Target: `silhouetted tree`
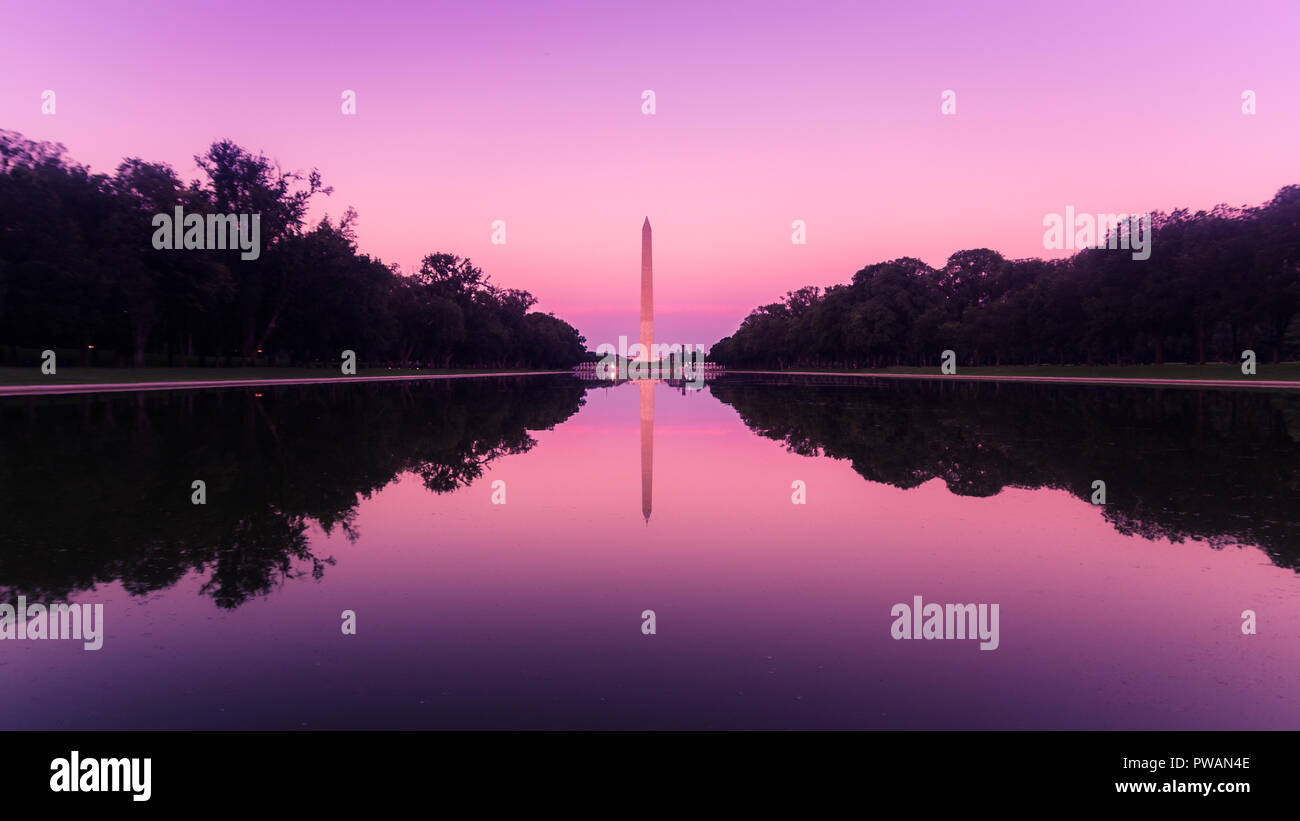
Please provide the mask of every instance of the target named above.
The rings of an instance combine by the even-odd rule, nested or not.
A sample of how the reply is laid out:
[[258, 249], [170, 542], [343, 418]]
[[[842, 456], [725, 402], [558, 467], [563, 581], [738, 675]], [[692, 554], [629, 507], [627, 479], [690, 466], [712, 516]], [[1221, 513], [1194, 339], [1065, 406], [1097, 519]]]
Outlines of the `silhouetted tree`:
[[709, 358], [727, 366], [742, 367], [937, 365], [941, 351], [952, 348], [964, 364], [1164, 363], [1169, 360], [1204, 362], [1211, 356], [1236, 363], [1245, 347], [1275, 361], [1299, 353], [1297, 334], [1288, 334], [1300, 310], [1300, 185], [1283, 187], [1269, 203], [1253, 208], [1218, 207], [1193, 214], [1185, 210], [1153, 214], [1150, 259], [1135, 260], [1130, 249], [1089, 248], [1065, 260], [1008, 260], [990, 249], [959, 250], [937, 271], [917, 259], [903, 258], [870, 265], [855, 273], [849, 285], [789, 292], [784, 301], [755, 309], [732, 335], [714, 345]]
[[[315, 195], [331, 193], [318, 172], [286, 172], [268, 158], [223, 139], [195, 159], [205, 178], [185, 185], [167, 165], [129, 157], [107, 178], [69, 160], [60, 145], [31, 141], [12, 131], [0, 131], [0, 346], [0, 361], [29, 361], [44, 348], [77, 348], [88, 365], [93, 344], [100, 360], [136, 366], [182, 361], [300, 363], [330, 361], [345, 349], [356, 350], [363, 363], [456, 366], [567, 367], [585, 358], [585, 340], [563, 320], [531, 312], [537, 298], [526, 291], [495, 286], [481, 269], [451, 253], [431, 253], [411, 277], [358, 250], [355, 230], [358, 215], [349, 207], [338, 220], [306, 224], [307, 209]], [[260, 252], [257, 259], [242, 259], [238, 248], [172, 251], [152, 248], [154, 214], [172, 214], [178, 205], [187, 214], [259, 214]]]

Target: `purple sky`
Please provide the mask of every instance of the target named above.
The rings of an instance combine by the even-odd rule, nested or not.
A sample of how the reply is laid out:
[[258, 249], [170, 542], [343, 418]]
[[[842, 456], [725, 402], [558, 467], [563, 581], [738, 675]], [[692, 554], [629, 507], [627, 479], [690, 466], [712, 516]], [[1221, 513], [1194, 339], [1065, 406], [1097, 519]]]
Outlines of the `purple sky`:
[[[318, 167], [335, 190], [315, 214], [358, 208], [361, 249], [410, 271], [424, 254], [440, 249], [471, 257], [503, 285], [528, 289], [597, 344], [637, 334], [640, 224], [647, 214], [654, 225], [658, 340], [708, 343], [731, 331], [750, 309], [801, 285], [843, 283], [862, 265], [909, 254], [938, 266], [956, 249], [988, 246], [1014, 257], [1057, 255], [1042, 248], [1043, 216], [1072, 206], [1091, 213], [1255, 204], [1300, 178], [1300, 2], [1146, 3], [1140, 5], [1035, 3], [697, 3], [302, 3], [75, 3], [9, 3], [0, 26], [0, 126], [65, 144], [74, 158], [108, 172], [126, 155], [171, 162], [186, 179], [197, 176], [191, 157], [222, 136], [278, 159], [287, 170]], [[807, 222], [808, 245], [790, 243], [792, 220]], [[956, 91], [957, 115], [940, 115], [940, 93]], [[340, 114], [342, 90], [357, 92], [357, 115]], [[491, 222], [506, 220], [507, 245], [491, 245]], [[56, 114], [40, 114], [44, 89], [56, 91]], [[1245, 88], [1257, 93], [1257, 115], [1240, 111]], [[656, 92], [656, 114], [641, 114], [641, 92]]]

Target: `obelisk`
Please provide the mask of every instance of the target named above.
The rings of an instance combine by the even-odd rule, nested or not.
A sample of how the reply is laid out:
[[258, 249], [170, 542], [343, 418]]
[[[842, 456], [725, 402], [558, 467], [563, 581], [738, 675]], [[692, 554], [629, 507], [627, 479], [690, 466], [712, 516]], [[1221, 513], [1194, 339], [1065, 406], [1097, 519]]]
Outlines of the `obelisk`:
[[653, 282], [652, 259], [652, 238], [651, 227], [647, 216], [643, 224], [642, 233], [640, 330], [640, 342], [642, 349], [641, 361], [650, 361], [654, 341], [653, 318]]

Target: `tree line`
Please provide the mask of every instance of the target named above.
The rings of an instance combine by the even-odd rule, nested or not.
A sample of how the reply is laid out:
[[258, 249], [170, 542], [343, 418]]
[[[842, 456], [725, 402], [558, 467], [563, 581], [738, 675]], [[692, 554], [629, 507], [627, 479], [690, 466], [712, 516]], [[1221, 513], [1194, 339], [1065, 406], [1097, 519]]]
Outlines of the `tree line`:
[[1166, 362], [1239, 361], [1243, 350], [1254, 349], [1260, 361], [1277, 362], [1300, 354], [1300, 186], [1291, 184], [1262, 206], [1236, 208], [1220, 205], [1209, 211], [1153, 213], [1150, 259], [1134, 259], [1131, 251], [1092, 247], [1061, 260], [1009, 259], [990, 249], [959, 250], [938, 270], [910, 256], [870, 265], [859, 270], [848, 284], [825, 288], [811, 286], [788, 292], [784, 300], [754, 309], [735, 333], [714, 344], [709, 359], [731, 367], [843, 366], [848, 367], [935, 366], [950, 348], [964, 365], [1055, 364], [1162, 364]]
[[[342, 350], [354, 350], [362, 363], [446, 367], [566, 367], [585, 357], [585, 340], [571, 325], [549, 314], [532, 311], [537, 299], [527, 291], [500, 287], [469, 260], [449, 253], [432, 253], [409, 275], [357, 249], [355, 210], [309, 225], [306, 212], [314, 197], [331, 193], [318, 172], [285, 172], [275, 161], [222, 139], [194, 158], [204, 177], [185, 184], [169, 165], [128, 157], [108, 176], [68, 159], [65, 147], [0, 129], [0, 358], [14, 364], [30, 364], [41, 349], [78, 350], [80, 364], [166, 365], [307, 364], [339, 360]], [[260, 251], [256, 259], [241, 259], [239, 250], [158, 250], [152, 245], [154, 215], [173, 214], [178, 205], [187, 214], [260, 214]]]

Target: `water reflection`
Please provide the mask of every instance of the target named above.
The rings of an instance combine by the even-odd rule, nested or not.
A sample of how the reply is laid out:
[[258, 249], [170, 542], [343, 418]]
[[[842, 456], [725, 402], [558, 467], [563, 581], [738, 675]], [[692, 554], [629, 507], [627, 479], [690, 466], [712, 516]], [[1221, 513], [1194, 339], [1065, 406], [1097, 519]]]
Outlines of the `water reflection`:
[[781, 442], [794, 454], [845, 460], [865, 479], [907, 489], [938, 477], [954, 495], [988, 497], [1008, 488], [1055, 488], [1089, 502], [1094, 479], [1106, 482], [1108, 500], [1101, 513], [1119, 533], [1178, 542], [1198, 538], [1217, 548], [1232, 544], [1259, 545], [1278, 566], [1300, 571], [1300, 521], [1294, 506], [1300, 491], [1300, 397], [1293, 393], [1039, 384], [814, 377], [728, 376], [708, 386], [714, 396], [735, 408], [746, 425], [758, 435]]
[[[730, 374], [696, 392], [676, 383], [588, 384], [567, 376], [0, 400], [0, 597], [103, 602], [108, 626], [103, 652], [88, 653], [65, 642], [0, 642], [0, 686], [21, 696], [0, 707], [0, 724], [14, 728], [163, 729], [440, 728], [1300, 728], [1296, 635], [1283, 627], [1300, 619], [1294, 576], [1255, 551], [1205, 548], [1258, 543], [1279, 566], [1297, 568], [1294, 500], [1300, 463], [1298, 398], [1268, 393], [939, 382], [756, 378]], [[927, 601], [998, 603], [1002, 641], [993, 653], [955, 642], [895, 642], [890, 608], [919, 594]], [[1259, 635], [1240, 633], [1242, 609], [1260, 613]], [[1088, 504], [1092, 480], [1108, 482], [1108, 505]], [[807, 505], [790, 504], [793, 478], [808, 480]], [[340, 635], [342, 611], [358, 613], [359, 634]], [[207, 481], [207, 505], [190, 504], [193, 480]], [[509, 483], [509, 505], [491, 504], [496, 479]], [[641, 634], [644, 609], [657, 611], [657, 635]]]
[[[309, 527], [356, 539], [356, 507], [405, 472], [416, 475], [431, 493], [442, 494], [470, 485], [499, 457], [533, 450], [532, 431], [556, 427], [580, 411], [587, 388], [610, 386], [560, 377], [17, 398], [0, 401], [0, 596], [59, 599], [113, 580], [135, 595], [170, 587], [192, 571], [203, 577], [202, 592], [227, 610], [295, 578], [321, 578], [334, 559], [314, 552]], [[748, 429], [801, 455], [846, 460], [863, 479], [907, 489], [939, 477], [958, 496], [988, 497], [1006, 488], [1056, 488], [1087, 502], [1095, 479], [1107, 482], [1108, 503], [1100, 512], [1116, 531], [1149, 539], [1259, 545], [1278, 566], [1300, 571], [1300, 535], [1293, 503], [1300, 491], [1300, 398], [1276, 393], [975, 383], [728, 376], [708, 384], [712, 396], [735, 409]], [[638, 383], [641, 515], [648, 525], [653, 509], [655, 394], [657, 379]], [[192, 481], [207, 483], [207, 504], [191, 505]]]
[[647, 525], [652, 511], [653, 476], [654, 401], [654, 381], [644, 380], [638, 382], [640, 419], [640, 452], [642, 513]]
[[[192, 570], [204, 576], [202, 592], [227, 610], [297, 577], [320, 578], [334, 559], [314, 554], [307, 531], [312, 524], [355, 540], [356, 506], [406, 471], [417, 475], [428, 490], [439, 495], [473, 483], [500, 456], [529, 452], [536, 443], [528, 431], [551, 428], [572, 416], [583, 404], [584, 387], [569, 379], [519, 378], [376, 384], [349, 384], [182, 392], [34, 397], [0, 400], [0, 601], [21, 595], [56, 600], [113, 580], [137, 595], [171, 586]], [[206, 482], [206, 505], [191, 504], [193, 481]]]

